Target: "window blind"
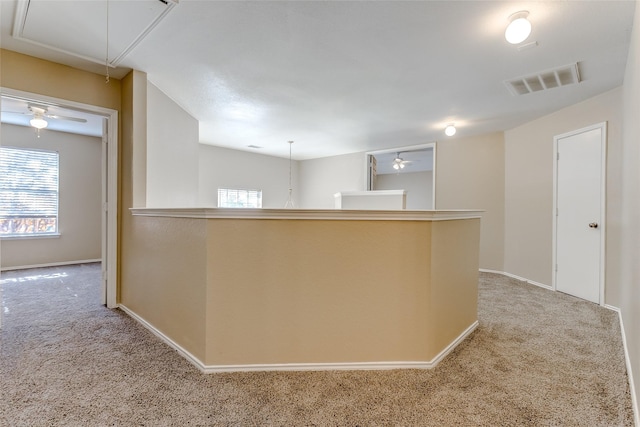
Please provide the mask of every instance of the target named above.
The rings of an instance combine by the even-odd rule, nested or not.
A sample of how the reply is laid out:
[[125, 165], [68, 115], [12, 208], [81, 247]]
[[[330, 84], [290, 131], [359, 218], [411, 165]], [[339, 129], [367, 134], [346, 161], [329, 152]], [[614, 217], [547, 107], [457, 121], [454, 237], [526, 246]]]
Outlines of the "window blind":
[[0, 147], [0, 235], [25, 235], [57, 233], [59, 176], [59, 153], [52, 151], [26, 149], [11, 147]]

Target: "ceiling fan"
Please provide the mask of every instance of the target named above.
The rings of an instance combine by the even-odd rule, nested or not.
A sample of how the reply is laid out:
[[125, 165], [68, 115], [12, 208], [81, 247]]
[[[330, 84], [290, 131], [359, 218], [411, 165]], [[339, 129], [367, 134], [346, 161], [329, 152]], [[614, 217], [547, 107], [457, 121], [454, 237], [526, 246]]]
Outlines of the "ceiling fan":
[[398, 170], [402, 169], [407, 165], [412, 163], [412, 161], [408, 160], [403, 160], [400, 156], [401, 152], [398, 152], [395, 158], [392, 163], [392, 165], [393, 169]]
[[29, 115], [33, 116], [29, 123], [30, 125], [39, 130], [47, 127], [49, 122], [45, 119], [67, 120], [83, 123], [87, 123], [86, 119], [77, 117], [65, 116], [48, 113], [48, 107], [49, 106], [31, 103], [27, 104], [29, 112], [3, 111], [5, 113]]

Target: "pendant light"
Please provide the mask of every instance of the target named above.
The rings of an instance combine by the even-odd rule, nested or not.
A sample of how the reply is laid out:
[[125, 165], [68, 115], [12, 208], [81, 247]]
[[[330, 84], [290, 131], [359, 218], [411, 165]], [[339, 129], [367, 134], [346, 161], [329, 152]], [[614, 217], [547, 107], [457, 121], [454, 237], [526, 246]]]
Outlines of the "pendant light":
[[287, 209], [291, 209], [295, 208], [295, 203], [293, 199], [293, 196], [292, 191], [293, 193], [292, 184], [292, 145], [295, 141], [288, 141], [289, 145], [289, 181], [288, 198], [286, 202], [284, 207]]

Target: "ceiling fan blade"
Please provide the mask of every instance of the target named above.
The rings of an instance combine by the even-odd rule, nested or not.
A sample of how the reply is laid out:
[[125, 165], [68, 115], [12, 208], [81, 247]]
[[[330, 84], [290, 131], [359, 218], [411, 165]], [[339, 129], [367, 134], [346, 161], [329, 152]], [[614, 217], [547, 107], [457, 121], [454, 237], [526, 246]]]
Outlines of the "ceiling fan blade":
[[32, 115], [32, 113], [31, 112], [27, 112], [9, 111], [1, 111], [1, 113], [15, 114], [28, 115]]
[[87, 121], [86, 119], [74, 117], [64, 116], [54, 115], [50, 114], [46, 114], [45, 117], [55, 119], [74, 121], [82, 123], [86, 123]]

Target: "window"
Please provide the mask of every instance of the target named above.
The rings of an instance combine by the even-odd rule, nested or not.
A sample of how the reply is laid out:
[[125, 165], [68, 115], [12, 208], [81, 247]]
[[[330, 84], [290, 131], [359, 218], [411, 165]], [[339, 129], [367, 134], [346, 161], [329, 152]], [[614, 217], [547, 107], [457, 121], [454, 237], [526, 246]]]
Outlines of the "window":
[[11, 147], [0, 147], [0, 237], [17, 237], [58, 234], [58, 199], [59, 177], [59, 153], [52, 151], [26, 149]]
[[218, 191], [218, 207], [235, 208], [262, 208], [262, 190], [231, 189], [219, 188]]

